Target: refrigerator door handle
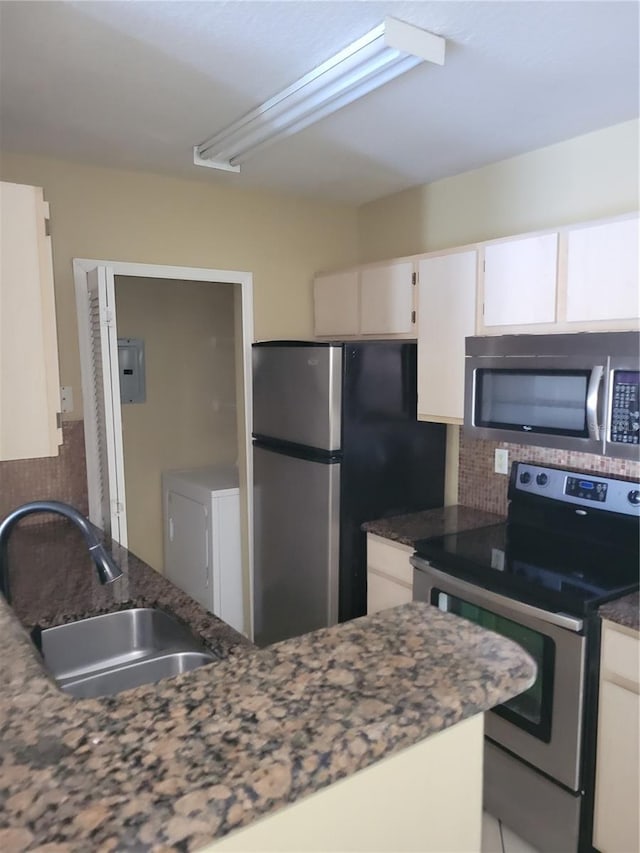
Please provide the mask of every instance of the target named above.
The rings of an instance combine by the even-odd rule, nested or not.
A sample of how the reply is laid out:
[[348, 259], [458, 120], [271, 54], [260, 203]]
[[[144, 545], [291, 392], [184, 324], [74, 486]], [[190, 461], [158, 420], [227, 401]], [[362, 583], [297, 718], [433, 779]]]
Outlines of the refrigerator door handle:
[[415, 367], [415, 359], [412, 359], [411, 351], [407, 348], [402, 351], [402, 406], [408, 417], [417, 417], [417, 373]]
[[317, 448], [301, 445], [272, 438], [258, 434], [253, 434], [253, 444], [254, 448], [262, 448], [274, 453], [280, 454], [284, 456], [328, 464], [336, 463], [341, 461], [342, 455], [341, 451], [329, 451]]

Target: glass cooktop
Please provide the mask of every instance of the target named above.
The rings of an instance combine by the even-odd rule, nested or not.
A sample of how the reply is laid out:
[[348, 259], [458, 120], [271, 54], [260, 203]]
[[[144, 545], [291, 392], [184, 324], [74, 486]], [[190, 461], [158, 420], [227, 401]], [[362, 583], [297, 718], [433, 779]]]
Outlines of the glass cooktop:
[[436, 568], [489, 589], [547, 609], [583, 615], [589, 613], [601, 604], [638, 589], [639, 583], [639, 558], [637, 549], [621, 549], [613, 542], [606, 545], [582, 542], [577, 538], [512, 523], [505, 523], [418, 541], [415, 546], [418, 556], [425, 558]]

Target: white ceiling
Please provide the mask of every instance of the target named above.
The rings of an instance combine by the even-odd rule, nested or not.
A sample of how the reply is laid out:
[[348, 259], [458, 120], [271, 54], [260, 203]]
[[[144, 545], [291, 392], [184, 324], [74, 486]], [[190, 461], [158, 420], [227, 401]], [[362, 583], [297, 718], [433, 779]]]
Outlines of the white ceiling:
[[[0, 148], [103, 165], [178, 175], [235, 186], [265, 188], [358, 204], [412, 186], [448, 176], [636, 117], [639, 112], [639, 4], [635, 2], [543, 2], [484, 2], [377, 0], [263, 0], [152, 2], [0, 2]], [[293, 137], [277, 142], [247, 162], [238, 176], [193, 166], [192, 148], [381, 22], [388, 14], [446, 37], [448, 54], [443, 68], [426, 63]]]

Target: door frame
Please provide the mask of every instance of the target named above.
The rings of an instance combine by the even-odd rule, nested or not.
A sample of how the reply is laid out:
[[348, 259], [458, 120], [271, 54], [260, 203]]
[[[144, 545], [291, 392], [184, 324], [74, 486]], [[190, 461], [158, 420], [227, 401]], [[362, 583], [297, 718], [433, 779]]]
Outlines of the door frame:
[[[206, 282], [213, 284], [234, 284], [234, 307], [237, 409], [238, 417], [238, 461], [241, 511], [241, 529], [245, 624], [248, 637], [253, 638], [253, 538], [251, 534], [253, 527], [252, 397], [252, 344], [254, 339], [253, 324], [253, 276], [251, 272], [128, 262], [97, 259], [73, 258], [73, 271], [77, 307], [85, 304], [87, 297], [87, 274], [100, 267], [109, 267], [114, 276], [124, 276]], [[91, 434], [91, 430], [85, 429], [85, 441], [90, 519], [95, 520], [100, 500], [97, 490], [98, 479], [93, 470], [97, 462], [96, 437]], [[78, 335], [81, 366], [90, 364], [90, 342], [88, 331], [81, 321], [81, 315], [78, 311]], [[116, 444], [114, 465], [124, 477], [124, 461], [121, 436]], [[89, 371], [82, 369], [82, 396], [86, 401], [91, 393]], [[112, 400], [113, 405], [119, 407], [120, 400]]]

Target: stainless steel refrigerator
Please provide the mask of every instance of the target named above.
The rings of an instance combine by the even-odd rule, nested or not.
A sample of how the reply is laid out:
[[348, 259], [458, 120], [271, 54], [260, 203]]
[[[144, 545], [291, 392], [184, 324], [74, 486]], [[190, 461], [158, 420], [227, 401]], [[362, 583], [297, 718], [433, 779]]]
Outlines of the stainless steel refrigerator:
[[254, 634], [257, 645], [265, 645], [366, 613], [366, 539], [359, 526], [365, 521], [439, 506], [443, 504], [446, 426], [417, 422], [417, 347], [412, 341], [380, 341], [332, 343], [273, 341], [253, 345], [254, 549]]

